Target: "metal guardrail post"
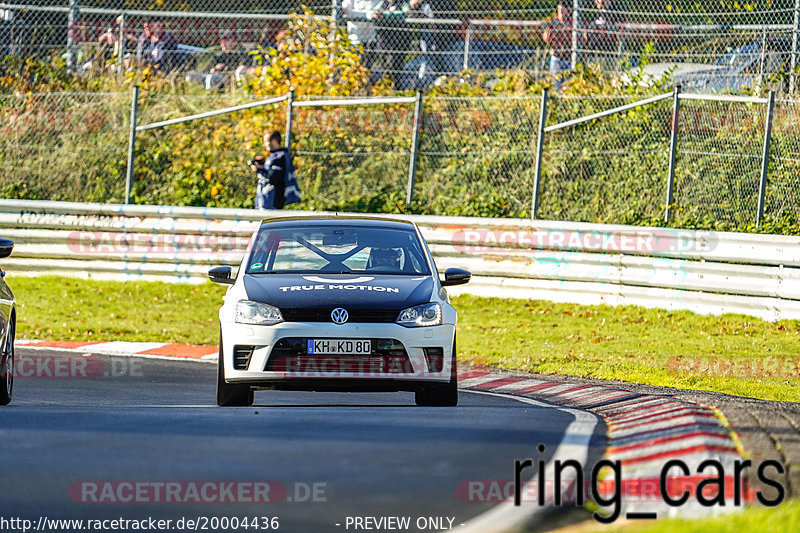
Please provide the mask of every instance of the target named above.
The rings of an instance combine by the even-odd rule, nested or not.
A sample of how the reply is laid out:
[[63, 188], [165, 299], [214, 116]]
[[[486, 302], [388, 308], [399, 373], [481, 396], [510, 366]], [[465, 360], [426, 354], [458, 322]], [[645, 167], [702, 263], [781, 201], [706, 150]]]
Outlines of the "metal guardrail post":
[[69, 5], [67, 31], [67, 42], [66, 65], [67, 69], [70, 73], [74, 73], [76, 70], [76, 58], [75, 43], [73, 37], [73, 32], [76, 31], [76, 25], [79, 18], [79, 0], [70, 0]]
[[545, 126], [547, 117], [548, 99], [548, 92], [546, 88], [542, 93], [540, 109], [540, 117], [538, 133], [534, 177], [534, 182], [532, 198], [532, 207], [531, 216], [532, 220], [537, 220], [540, 197], [540, 192], [541, 170], [543, 146], [545, 131]]
[[465, 71], [469, 69], [469, 58], [473, 27], [471, 20], [467, 20], [467, 29], [465, 38], [464, 51], [464, 55], [463, 70]]
[[796, 86], [796, 68], [798, 64], [797, 58], [800, 35], [800, 0], [795, 0], [794, 11], [794, 16], [792, 34], [792, 43], [790, 79], [790, 85], [789, 90], [790, 94], [794, 94]]
[[571, 69], [575, 70], [578, 63], [578, 36], [579, 14], [580, 0], [573, 0], [572, 11], [572, 31], [571, 54]]
[[413, 200], [416, 177], [416, 170], [418, 159], [419, 137], [422, 120], [422, 114], [423, 96], [421, 91], [417, 92], [415, 107], [411, 153], [409, 168], [409, 173], [407, 197], [407, 206], [411, 204]]
[[671, 123], [671, 134], [668, 175], [666, 195], [665, 218], [664, 217], [665, 225], [669, 223], [671, 216], [671, 212], [674, 201], [674, 181], [678, 138], [678, 134], [680, 123], [679, 117], [680, 111], [680, 99], [681, 85], [676, 85], [673, 90], [673, 111]]
[[130, 204], [133, 181], [134, 163], [134, 153], [136, 134], [136, 129], [138, 110], [138, 103], [139, 85], [134, 85], [132, 89], [132, 96], [130, 122], [130, 130], [127, 165], [125, 196], [125, 204]]
[[765, 122], [764, 145], [763, 149], [761, 174], [760, 179], [759, 194], [756, 223], [756, 229], [760, 226], [763, 217], [767, 183], [768, 171], [771, 143], [771, 138], [773, 121], [774, 103], [774, 91], [769, 91], [768, 100]]
[[286, 130], [285, 139], [285, 145], [287, 149], [291, 152], [292, 143], [293, 139], [293, 112], [295, 95], [294, 90], [291, 90], [288, 95], [287, 108]]

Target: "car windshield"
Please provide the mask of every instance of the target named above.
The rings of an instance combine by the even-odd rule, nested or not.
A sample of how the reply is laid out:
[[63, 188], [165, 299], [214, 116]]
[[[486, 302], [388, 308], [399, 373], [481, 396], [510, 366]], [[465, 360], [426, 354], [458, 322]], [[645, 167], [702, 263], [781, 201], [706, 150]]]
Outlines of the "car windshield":
[[420, 241], [414, 231], [396, 228], [381, 228], [354, 226], [320, 226], [295, 228], [282, 227], [271, 229], [267, 225], [260, 229], [249, 257], [247, 267], [247, 274], [284, 274], [288, 273], [309, 274], [331, 273], [356, 274], [431, 275]]

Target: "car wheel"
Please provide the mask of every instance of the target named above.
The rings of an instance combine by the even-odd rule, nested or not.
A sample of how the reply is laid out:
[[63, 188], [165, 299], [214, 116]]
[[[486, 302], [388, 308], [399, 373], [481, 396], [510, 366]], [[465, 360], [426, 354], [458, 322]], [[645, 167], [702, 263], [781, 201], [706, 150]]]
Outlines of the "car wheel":
[[248, 385], [238, 385], [228, 384], [225, 380], [222, 342], [220, 336], [219, 354], [218, 359], [217, 386], [216, 393], [218, 406], [233, 407], [241, 407], [252, 406], [254, 399], [254, 394]]
[[0, 352], [0, 405], [6, 405], [10, 403], [12, 397], [14, 374], [14, 350], [15, 324], [12, 320], [9, 325], [9, 329], [5, 345]]
[[445, 384], [430, 385], [420, 390], [415, 392], [415, 403], [419, 406], [430, 406], [449, 407], [456, 406], [458, 402], [457, 362], [456, 353], [456, 345], [454, 340], [452, 355], [451, 372], [451, 378], [449, 382]]

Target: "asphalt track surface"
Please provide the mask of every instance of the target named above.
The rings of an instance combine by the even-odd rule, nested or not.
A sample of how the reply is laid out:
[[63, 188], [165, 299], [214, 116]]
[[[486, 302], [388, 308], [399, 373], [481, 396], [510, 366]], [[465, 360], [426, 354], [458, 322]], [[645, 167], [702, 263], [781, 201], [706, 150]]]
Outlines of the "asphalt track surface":
[[[73, 519], [239, 517], [279, 517], [280, 531], [347, 531], [347, 517], [409, 516], [415, 532], [418, 517], [448, 517], [455, 527], [493, 508], [494, 502], [468, 501], [456, 489], [467, 480], [512, 480], [515, 459], [549, 460], [575, 416], [563, 410], [524, 403], [511, 398], [461, 392], [457, 408], [417, 408], [410, 393], [376, 394], [257, 392], [253, 408], [219, 408], [214, 404], [215, 364], [142, 359], [104, 361], [105, 369], [122, 375], [80, 379], [17, 378], [12, 405], [0, 409], [0, 463], [3, 467], [0, 488], [0, 517]], [[154, 482], [255, 481], [279, 482], [288, 490], [280, 503], [82, 503], [81, 483], [108, 481]], [[601, 457], [605, 442], [600, 423], [589, 447], [589, 463]], [[316, 484], [318, 491], [316, 502], [307, 492]], [[18, 357], [34, 353], [18, 348]], [[547, 447], [543, 454], [536, 449], [540, 443]]]

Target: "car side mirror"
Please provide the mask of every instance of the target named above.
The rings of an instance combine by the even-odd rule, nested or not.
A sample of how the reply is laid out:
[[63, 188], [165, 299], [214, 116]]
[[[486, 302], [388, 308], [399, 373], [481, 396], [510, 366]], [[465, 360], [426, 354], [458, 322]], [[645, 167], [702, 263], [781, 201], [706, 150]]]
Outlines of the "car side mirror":
[[466, 284], [470, 282], [471, 278], [471, 272], [458, 268], [450, 268], [445, 271], [445, 278], [442, 282], [442, 286], [453, 286]]
[[232, 285], [235, 283], [235, 279], [232, 279], [232, 270], [230, 266], [219, 266], [209, 270], [208, 274], [210, 281], [220, 284], [228, 285]]
[[13, 241], [6, 239], [0, 239], [0, 258], [6, 258], [10, 256], [12, 252], [14, 244]]

